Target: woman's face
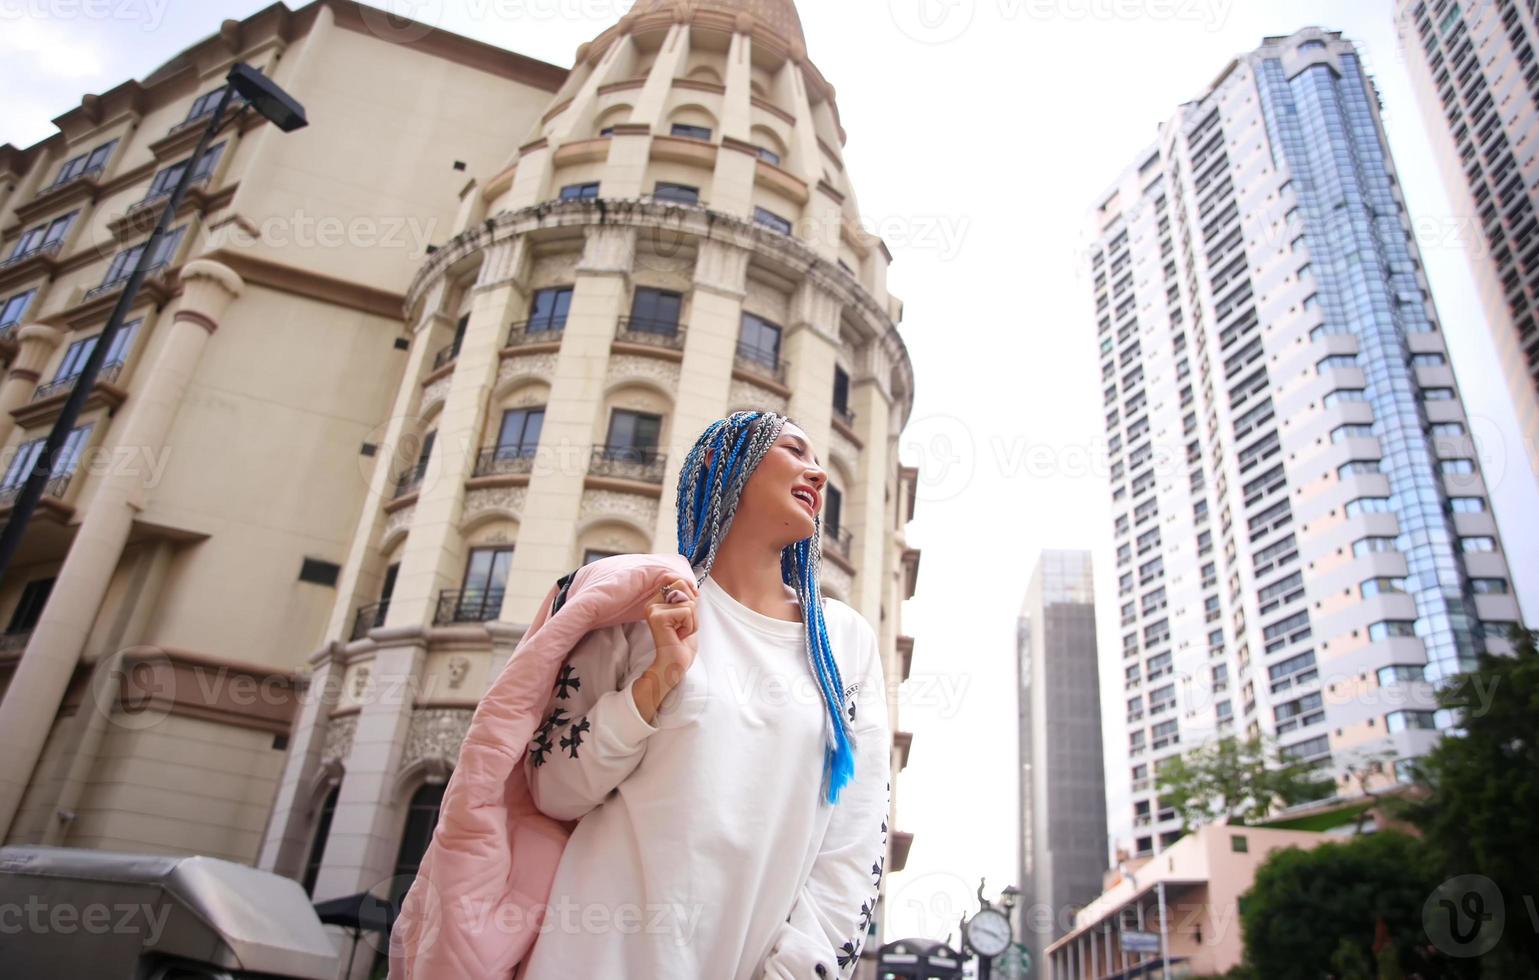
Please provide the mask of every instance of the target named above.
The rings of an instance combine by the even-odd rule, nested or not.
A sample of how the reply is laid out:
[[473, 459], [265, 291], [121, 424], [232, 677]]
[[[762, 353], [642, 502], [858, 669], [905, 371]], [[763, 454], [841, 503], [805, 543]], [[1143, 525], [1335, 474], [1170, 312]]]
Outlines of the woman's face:
[[746, 482], [733, 526], [745, 521], [753, 530], [755, 537], [762, 536], [783, 547], [811, 536], [815, 530], [815, 517], [822, 512], [827, 485], [827, 474], [821, 465], [806, 433], [792, 422], [786, 422], [776, 440]]

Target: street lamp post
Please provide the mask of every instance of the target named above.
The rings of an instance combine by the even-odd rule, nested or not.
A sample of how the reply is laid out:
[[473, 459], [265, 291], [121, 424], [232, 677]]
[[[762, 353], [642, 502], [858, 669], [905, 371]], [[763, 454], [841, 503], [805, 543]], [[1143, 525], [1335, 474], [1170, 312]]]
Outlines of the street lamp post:
[[168, 200], [150, 237], [146, 242], [106, 324], [76, 378], [75, 383], [16, 498], [11, 514], [0, 537], [0, 581], [4, 578], [54, 468], [58, 454], [78, 418], [109, 349], [149, 271], [167, 231], [209, 145], [221, 125], [228, 105], [235, 93], [285, 133], [308, 125], [302, 106], [263, 74], [245, 63], [236, 63], [226, 76], [226, 84], [215, 109]]

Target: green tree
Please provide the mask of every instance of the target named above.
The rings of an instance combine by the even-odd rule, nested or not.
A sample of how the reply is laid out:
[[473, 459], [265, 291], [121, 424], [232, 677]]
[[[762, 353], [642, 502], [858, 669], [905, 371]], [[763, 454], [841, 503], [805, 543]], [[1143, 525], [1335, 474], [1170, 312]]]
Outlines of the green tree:
[[[1274, 980], [1317, 980], [1329, 974], [1345, 980], [1364, 980], [1377, 976], [1388, 963], [1401, 964], [1425, 978], [1458, 976], [1459, 964], [1427, 959], [1422, 917], [1423, 904], [1440, 879], [1416, 840], [1399, 833], [1383, 832], [1307, 850], [1292, 847], [1275, 851], [1257, 869], [1252, 887], [1240, 901], [1246, 962], [1259, 976]], [[1381, 920], [1386, 947], [1374, 952]]]
[[1222, 817], [1232, 824], [1244, 824], [1265, 819], [1277, 805], [1287, 805], [1330, 796], [1334, 792], [1331, 782], [1312, 777], [1311, 767], [1285, 757], [1257, 736], [1244, 741], [1227, 737], [1178, 757], [1170, 757], [1157, 770], [1160, 802], [1175, 809], [1188, 833], [1196, 826]]
[[1440, 689], [1439, 705], [1455, 712], [1456, 723], [1428, 754], [1412, 763], [1415, 777], [1429, 792], [1397, 808], [1422, 832], [1429, 857], [1443, 878], [1474, 874], [1489, 878], [1501, 891], [1506, 913], [1500, 944], [1482, 958], [1487, 976], [1539, 977], [1539, 934], [1528, 919], [1539, 876], [1539, 848], [1535, 847], [1535, 815], [1539, 813], [1539, 653], [1534, 632], [1514, 631], [1512, 656], [1481, 654], [1474, 668]]

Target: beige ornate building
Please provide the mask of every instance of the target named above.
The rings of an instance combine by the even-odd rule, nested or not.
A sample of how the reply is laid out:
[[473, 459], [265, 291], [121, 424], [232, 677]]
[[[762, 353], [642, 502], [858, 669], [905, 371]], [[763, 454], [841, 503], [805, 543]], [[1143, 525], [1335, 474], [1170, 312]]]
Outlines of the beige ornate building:
[[[3, 758], [0, 762], [0, 824], [6, 841], [228, 856], [302, 879], [317, 899], [405, 889], [474, 706], [554, 579], [599, 553], [675, 549], [673, 490], [683, 453], [708, 421], [746, 407], [789, 411], [812, 436], [830, 472], [823, 587], [868, 617], [883, 641], [891, 709], [912, 653], [898, 615], [917, 578], [918, 552], [904, 544], [918, 474], [897, 462], [897, 440], [912, 405], [913, 382], [882, 242], [861, 229], [832, 88], [812, 64], [791, 2], [642, 2], [561, 69], [340, 0], [290, 10], [279, 3], [196, 44], [146, 78], [85, 99], [37, 146], [0, 148], [0, 346], [9, 366], [0, 389], [4, 512], [99, 330], [232, 62], [255, 64], [306, 105], [311, 126], [287, 135], [246, 112], [221, 131], [130, 318], [136, 329], [115, 347], [0, 594]], [[888, 870], [901, 870], [910, 840], [893, 819]], [[894, 770], [906, 761], [908, 734], [897, 733]]]

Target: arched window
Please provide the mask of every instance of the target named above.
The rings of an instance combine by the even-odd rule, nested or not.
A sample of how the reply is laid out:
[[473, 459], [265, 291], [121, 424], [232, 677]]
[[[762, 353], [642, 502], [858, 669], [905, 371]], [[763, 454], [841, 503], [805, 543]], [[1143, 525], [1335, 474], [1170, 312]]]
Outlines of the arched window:
[[305, 867], [302, 882], [305, 891], [313, 897], [314, 888], [321, 865], [325, 846], [337, 804], [340, 786], [340, 781], [333, 785], [322, 804], [316, 825], [315, 833]]
[[423, 784], [414, 794], [410, 801], [392, 880], [391, 904], [399, 905], [416, 874], [432, 837], [438, 819], [446, 784]]

